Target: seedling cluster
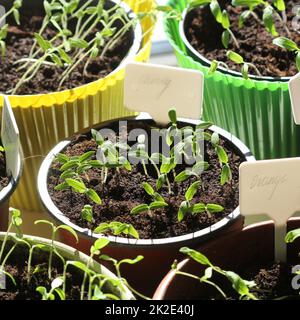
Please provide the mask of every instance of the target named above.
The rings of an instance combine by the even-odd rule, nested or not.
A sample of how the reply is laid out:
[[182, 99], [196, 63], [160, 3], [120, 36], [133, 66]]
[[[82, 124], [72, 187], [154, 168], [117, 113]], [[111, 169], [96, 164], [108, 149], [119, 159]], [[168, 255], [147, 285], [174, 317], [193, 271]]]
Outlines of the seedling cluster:
[[[287, 24], [286, 6], [284, 0], [264, 1], [266, 0], [232, 0], [231, 2], [232, 6], [244, 8], [239, 17], [239, 28], [245, 28], [245, 20], [254, 19], [259, 24], [265, 27], [265, 29], [273, 36], [273, 44], [287, 50], [295, 53], [296, 59], [296, 64], [299, 71], [300, 71], [300, 50], [297, 44], [291, 39], [291, 31]], [[224, 30], [221, 37], [222, 44], [227, 51], [230, 43], [232, 43], [233, 50], [228, 50], [227, 55], [228, 59], [241, 66], [241, 71], [242, 75], [245, 79], [249, 79], [249, 67], [260, 77], [261, 73], [255, 65], [246, 61], [238, 52], [240, 45], [238, 40], [230, 28], [231, 23], [230, 22], [229, 15], [226, 9], [222, 10], [217, 0], [189, 0], [188, 7], [189, 10], [199, 7], [209, 5], [211, 11], [217, 22], [222, 25]], [[229, 69], [226, 63], [217, 60], [213, 60], [209, 71], [209, 75], [215, 72], [219, 66]], [[281, 36], [276, 28], [276, 21], [279, 21], [282, 26], [285, 34]], [[299, 17], [300, 13], [299, 11], [295, 14]]]
[[[211, 145], [219, 160], [220, 169], [220, 184], [224, 185], [232, 181], [232, 175], [228, 156], [220, 141], [218, 133], [212, 133], [207, 129], [212, 125], [208, 123], [203, 123], [195, 127], [178, 127], [176, 111], [171, 108], [169, 115], [171, 125], [164, 132], [164, 141], [169, 147], [169, 156], [159, 153], [148, 154], [145, 135], [139, 135], [135, 145], [131, 146], [119, 141], [113, 142], [103, 137], [98, 131], [92, 130], [92, 136], [98, 146], [95, 160], [95, 151], [90, 151], [78, 157], [68, 157], [63, 154], [58, 154], [56, 158], [62, 172], [59, 183], [55, 189], [63, 192], [68, 189], [86, 196], [87, 203], [82, 210], [82, 219], [92, 226], [94, 221], [94, 215], [93, 210], [94, 206], [101, 206], [101, 196], [94, 190], [86, 187], [86, 183], [90, 180], [89, 175], [91, 169], [97, 168], [101, 174], [99, 180], [102, 185], [100, 190], [105, 190], [109, 170], [114, 170], [113, 173], [120, 174], [125, 170], [131, 172], [132, 166], [122, 151], [126, 151], [129, 159], [135, 159], [140, 164], [146, 179], [151, 178], [151, 183], [146, 181], [141, 184], [146, 198], [152, 199], [147, 203], [141, 203], [131, 209], [131, 215], [138, 215], [145, 212], [151, 219], [155, 215], [169, 209], [172, 197], [176, 195], [177, 188], [184, 182], [190, 181], [185, 193], [185, 199], [178, 208], [177, 219], [180, 224], [188, 215], [197, 215], [206, 213], [209, 217], [214, 214], [224, 211], [223, 206], [212, 203], [201, 203], [197, 201], [201, 192], [205, 193], [205, 189], [200, 178], [204, 171], [218, 169], [210, 168], [210, 164], [205, 160], [200, 145], [205, 142]], [[113, 221], [109, 223], [103, 223], [93, 232], [100, 233], [108, 233], [117, 236], [121, 234], [139, 239], [138, 233], [132, 225]], [[194, 158], [194, 164], [190, 167], [183, 162]], [[149, 172], [155, 173], [156, 176], [152, 177]], [[182, 172], [182, 163], [185, 168]], [[178, 136], [183, 138], [178, 140]], [[155, 180], [153, 185], [153, 177]]]
[[[111, 7], [107, 8], [106, 4], [107, 0], [100, 0], [96, 1], [92, 0], [83, 1], [75, 0], [44, 0], [44, 15], [40, 30], [34, 33], [33, 44], [28, 55], [14, 62], [14, 68], [23, 73], [18, 82], [8, 94], [16, 94], [24, 84], [28, 82], [38, 74], [42, 66], [51, 66], [59, 69], [60, 78], [58, 90], [61, 90], [63, 86], [73, 72], [78, 66], [83, 65], [83, 74], [88, 76], [90, 64], [96, 59], [103, 60], [116, 46], [124, 37], [129, 32], [135, 28], [139, 20], [143, 19], [147, 16], [156, 19], [158, 12], [164, 11], [170, 18], [180, 19], [178, 12], [167, 6], [158, 6], [147, 12], [140, 13], [134, 16], [128, 14], [124, 8], [121, 6], [122, 0]], [[11, 8], [9, 8], [4, 16], [0, 18], [0, 27], [6, 19], [13, 15], [15, 22], [19, 25], [22, 17], [19, 10], [21, 9], [23, 4], [22, 0], [15, 0]], [[6, 54], [6, 40], [9, 28], [9, 24], [4, 24], [0, 30], [0, 46], [3, 60]], [[51, 36], [45, 31], [53, 30]]]
[[[172, 268], [176, 273], [178, 275], [190, 278], [200, 282], [201, 283], [206, 284], [215, 288], [220, 295], [226, 300], [228, 299], [228, 296], [222, 288], [216, 282], [214, 275], [220, 275], [228, 280], [234, 290], [237, 294], [240, 300], [259, 300], [258, 295], [255, 293], [260, 291], [255, 281], [249, 281], [244, 279], [236, 273], [232, 271], [228, 271], [224, 270], [219, 267], [214, 265], [205, 255], [195, 250], [191, 249], [187, 247], [180, 248], [180, 252], [188, 256], [188, 257], [201, 265], [207, 267], [204, 271], [202, 276], [195, 275], [190, 273], [184, 272], [178, 269], [177, 261], [176, 260], [172, 266]], [[300, 237], [300, 228], [295, 230], [291, 231], [286, 235], [285, 242], [290, 244]], [[288, 297], [282, 297], [283, 299]], [[299, 274], [299, 270], [297, 273]]]
[[[36, 291], [40, 293], [42, 300], [65, 300], [69, 298], [68, 295], [70, 283], [67, 281], [69, 272], [76, 272], [82, 275], [82, 283], [80, 293], [80, 300], [119, 300], [121, 297], [111, 291], [112, 288], [117, 288], [124, 291], [124, 286], [129, 286], [126, 280], [121, 276], [120, 267], [123, 264], [136, 264], [144, 258], [140, 256], [133, 260], [127, 259], [119, 261], [102, 254], [102, 250], [109, 244], [109, 240], [105, 238], [101, 238], [97, 239], [90, 249], [90, 256], [88, 262], [74, 261], [65, 259], [63, 255], [57, 247], [55, 241], [59, 230], [64, 230], [70, 233], [78, 243], [78, 237], [75, 231], [71, 227], [64, 225], [56, 226], [52, 223], [46, 220], [36, 221], [35, 224], [42, 224], [50, 226], [51, 232], [51, 240], [50, 244], [41, 243], [23, 235], [21, 231], [22, 220], [20, 210], [12, 210], [12, 219], [6, 234], [0, 246], [0, 271], [9, 279], [6, 284], [17, 287], [20, 285], [12, 274], [8, 272], [6, 267], [9, 263], [11, 257], [18, 246], [22, 246], [28, 251], [27, 266], [26, 270], [28, 287], [32, 286], [36, 286]], [[33, 267], [33, 259], [36, 254], [41, 254], [42, 251], [48, 254], [48, 280], [52, 285], [49, 287], [42, 286], [37, 281], [36, 275], [44, 270], [44, 263]], [[93, 262], [96, 257], [103, 260], [113, 262], [116, 268], [117, 278], [113, 278], [102, 273], [98, 273], [93, 270]], [[62, 270], [61, 274], [52, 274], [54, 257], [56, 256], [62, 266]], [[17, 230], [16, 234], [10, 233], [13, 227]], [[139, 293], [132, 289], [138, 295]]]

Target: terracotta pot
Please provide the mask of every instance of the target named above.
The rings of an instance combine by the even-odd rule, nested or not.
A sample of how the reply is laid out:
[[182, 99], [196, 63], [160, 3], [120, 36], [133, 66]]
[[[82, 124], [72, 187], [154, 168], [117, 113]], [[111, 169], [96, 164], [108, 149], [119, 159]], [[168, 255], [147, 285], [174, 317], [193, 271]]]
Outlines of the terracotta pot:
[[[226, 270], [231, 270], [239, 273], [250, 267], [259, 267], [274, 261], [274, 223], [270, 221], [254, 224], [244, 228], [242, 231], [232, 233], [227, 235], [221, 239], [217, 239], [200, 248], [199, 251], [206, 255], [214, 264]], [[158, 287], [152, 299], [157, 300], [205, 299], [209, 289], [193, 279], [177, 275], [174, 271], [169, 271]], [[187, 259], [178, 264], [179, 270], [188, 273], [201, 275], [205, 268], [191, 259]], [[288, 262], [299, 262], [298, 252], [300, 251], [300, 241], [297, 241], [288, 247]], [[291, 219], [286, 226], [289, 231], [300, 227], [300, 219]]]
[[[89, 256], [78, 251], [78, 250], [59, 242], [54, 242], [54, 244], [59, 253], [67, 260], [74, 261], [79, 261], [87, 265], [91, 261]], [[118, 287], [111, 287], [111, 291], [118, 296], [123, 300], [135, 300], [135, 299], [132, 293], [126, 286], [123, 285]], [[107, 269], [107, 268], [95, 261], [93, 261], [90, 266], [91, 270], [95, 272], [100, 273], [112, 278], [117, 279], [117, 276]], [[24, 235], [24, 239], [26, 239], [29, 243], [34, 244], [38, 244], [51, 245], [51, 240], [43, 238], [32, 236]], [[2, 242], [7, 233], [4, 232], [0, 232], [0, 242]], [[9, 239], [11, 238], [9, 235]]]
[[[152, 295], [162, 277], [168, 270], [175, 258], [180, 258], [179, 249], [183, 246], [197, 247], [212, 238], [218, 237], [225, 233], [241, 229], [243, 225], [243, 220], [240, 216], [239, 210], [237, 207], [230, 215], [212, 226], [191, 234], [165, 239], [145, 240], [141, 239], [139, 240], [127, 239], [119, 237], [107, 237], [111, 240], [111, 244], [106, 248], [106, 252], [117, 259], [134, 258], [138, 255], [144, 255], [144, 260], [138, 264], [124, 269], [124, 276], [133, 286], [148, 295]], [[47, 183], [48, 171], [54, 159], [56, 154], [61, 152], [71, 141], [63, 141], [52, 150], [45, 159], [40, 169], [38, 180], [38, 188], [41, 199], [45, 207], [52, 217], [62, 223], [67, 224], [74, 228], [81, 237], [80, 242], [77, 247], [84, 252], [88, 252], [91, 244], [99, 235], [94, 234], [89, 230], [81, 228], [71, 222], [54, 204], [49, 194], [47, 187]], [[247, 161], [255, 161], [248, 148], [237, 139], [227, 132], [212, 125], [211, 130], [217, 132], [227, 141], [231, 141], [233, 149]], [[76, 245], [69, 235], [62, 233], [62, 241], [73, 246]], [[139, 117], [130, 121], [146, 121], [153, 124], [149, 118]], [[98, 129], [105, 127], [109, 127], [113, 122], [108, 122], [96, 127]], [[194, 125], [200, 123], [199, 121], [188, 120], [187, 125]]]

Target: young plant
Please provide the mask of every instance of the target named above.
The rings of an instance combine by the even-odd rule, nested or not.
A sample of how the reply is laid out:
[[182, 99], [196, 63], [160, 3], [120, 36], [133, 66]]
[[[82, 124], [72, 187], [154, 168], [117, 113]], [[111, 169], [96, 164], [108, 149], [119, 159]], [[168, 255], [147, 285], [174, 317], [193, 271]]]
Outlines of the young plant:
[[255, 72], [256, 72], [258, 76], [262, 76], [260, 72], [254, 64], [247, 62], [245, 62], [243, 57], [239, 54], [230, 50], [226, 52], [226, 54], [229, 59], [235, 63], [242, 66], [241, 68], [241, 72], [244, 79], [249, 79], [249, 68], [253, 68]]
[[64, 225], [56, 226], [52, 223], [46, 220], [37, 220], [39, 221], [35, 221], [35, 225], [43, 224], [46, 225], [50, 226], [51, 230], [51, 246], [48, 248], [50, 249], [48, 265], [48, 276], [50, 281], [52, 278], [52, 266], [53, 254], [56, 254], [62, 261], [64, 264], [64, 260], [61, 255], [57, 250], [55, 245], [55, 241], [57, 234], [59, 230], [64, 230], [68, 232], [75, 238], [78, 243], [79, 240], [77, 234], [70, 226]]
[[115, 222], [105, 223], [101, 223], [93, 232], [97, 234], [104, 234], [109, 232], [116, 236], [123, 234], [127, 236], [131, 236], [136, 239], [139, 239], [139, 234], [135, 228], [132, 225], [114, 221]]
[[57, 277], [59, 278], [54, 279], [51, 284], [51, 288], [49, 292], [47, 292], [47, 288], [40, 286], [36, 288], [36, 291], [40, 293], [42, 297], [42, 300], [55, 300], [55, 293], [59, 296], [61, 300], [65, 300], [65, 293], [61, 288], [61, 287], [63, 284], [63, 280], [61, 277]]
[[273, 44], [274, 44], [282, 48], [288, 50], [286, 51], [294, 52], [295, 54], [296, 60], [295, 58], [297, 68], [300, 73], [300, 49], [297, 44], [293, 41], [285, 37], [279, 37], [273, 40]]
[[54, 190], [61, 191], [66, 190], [70, 188], [77, 193], [84, 194], [91, 200], [95, 203], [100, 205], [102, 203], [101, 199], [97, 193], [91, 188], [87, 188], [81, 176], [83, 173], [87, 181], [89, 181], [88, 174], [85, 172], [93, 168], [98, 168], [102, 166], [100, 162], [96, 160], [90, 160], [95, 154], [94, 150], [89, 152], [85, 153], [79, 157], [75, 156], [70, 158], [63, 154], [58, 154], [55, 159], [63, 166], [59, 167], [62, 172], [60, 178], [63, 182], [56, 186]]
[[178, 213], [178, 222], [180, 222], [184, 219], [187, 214], [191, 214], [193, 215], [200, 214], [205, 212], [209, 215], [211, 215], [211, 213], [216, 213], [224, 211], [224, 209], [222, 206], [214, 204], [210, 204], [204, 205], [206, 204], [200, 203], [192, 204], [192, 200], [193, 200], [196, 194], [201, 183], [200, 181], [196, 181], [190, 185], [185, 194], [185, 201], [182, 202], [179, 208]]
[[151, 203], [150, 204], [150, 205], [145, 204], [141, 204], [135, 207], [131, 210], [130, 214], [135, 215], [145, 212], [147, 212], [148, 216], [152, 219], [154, 215], [153, 211], [157, 209], [162, 209], [168, 207], [168, 205], [166, 202], [162, 201], [155, 201]]
[[174, 271], [175, 269], [176, 274], [188, 277], [209, 285], [213, 287], [222, 295], [224, 299], [227, 299], [227, 295], [225, 293], [217, 284], [213, 282], [212, 277], [214, 273], [218, 274], [224, 277], [231, 283], [232, 287], [237, 293], [239, 296], [240, 300], [258, 300], [256, 296], [250, 292], [252, 288], [256, 287], [256, 283], [253, 281], [249, 281], [242, 279], [239, 275], [232, 271], [225, 271], [218, 267], [213, 265], [207, 257], [201, 253], [189, 248], [185, 247], [180, 249], [181, 253], [185, 254], [198, 263], [202, 265], [207, 267], [204, 272], [204, 275], [201, 277], [191, 274], [184, 272], [178, 270], [176, 261], [172, 267]]

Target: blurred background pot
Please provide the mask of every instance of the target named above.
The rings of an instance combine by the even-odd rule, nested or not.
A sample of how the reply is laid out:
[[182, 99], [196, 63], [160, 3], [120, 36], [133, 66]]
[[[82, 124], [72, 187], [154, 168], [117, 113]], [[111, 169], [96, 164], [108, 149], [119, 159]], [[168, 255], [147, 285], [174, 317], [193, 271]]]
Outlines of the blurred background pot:
[[[38, 212], [42, 210], [37, 193], [34, 187], [38, 171], [43, 158], [53, 146], [63, 139], [78, 131], [105, 120], [112, 119], [132, 114], [123, 106], [123, 91], [124, 67], [127, 62], [135, 60], [141, 62], [146, 62], [150, 56], [152, 31], [155, 23], [149, 18], [145, 18], [136, 26], [134, 43], [128, 55], [117, 69], [107, 76], [89, 84], [69, 90], [37, 95], [9, 96], [10, 101], [19, 127], [25, 159], [23, 178], [13, 198], [13, 206], [20, 208], [25, 210], [24, 215], [27, 221], [32, 220], [30, 211]], [[121, 3], [127, 11], [140, 12], [149, 11], [156, 3], [152, 0], [137, 1], [133, 0], [126, 0]], [[43, 11], [43, 0], [36, 1], [23, 1], [23, 8], [39, 7]], [[13, 0], [4, 0], [0, 3], [5, 7], [10, 7]], [[3, 102], [0, 98], [0, 107]]]
[[186, 38], [185, 29], [186, 22], [190, 19], [190, 14], [186, 14], [187, 0], [169, 0], [169, 5], [183, 12], [183, 21], [179, 22], [171, 19], [165, 19], [165, 31], [175, 53], [180, 67], [199, 70], [203, 72], [205, 77], [204, 118], [231, 132], [245, 143], [250, 148], [257, 159], [265, 159], [291, 157], [300, 155], [300, 127], [294, 124], [288, 88], [288, 78], [252, 77], [252, 81], [243, 79], [240, 73], [221, 69], [212, 75], [208, 75], [210, 62], [201, 55], [194, 49]]
[[[197, 247], [213, 238], [217, 238], [226, 233], [235, 230], [241, 230], [243, 225], [243, 220], [240, 216], [238, 207], [232, 213], [215, 224], [199, 231], [182, 236], [172, 238], [149, 240], [139, 240], [110, 236], [111, 243], [105, 250], [106, 253], [117, 259], [134, 258], [138, 255], [144, 255], [144, 260], [135, 265], [131, 265], [123, 270], [125, 277], [133, 287], [145, 294], [152, 295], [162, 277], [169, 269], [174, 259], [180, 257], [179, 249], [183, 246]], [[92, 242], [100, 235], [94, 234], [90, 230], [79, 227], [70, 221], [56, 206], [53, 202], [49, 193], [47, 184], [48, 178], [48, 172], [55, 157], [59, 153], [70, 144], [70, 139], [59, 143], [47, 156], [40, 169], [38, 179], [38, 188], [41, 199], [46, 209], [53, 218], [61, 223], [69, 225], [77, 231], [80, 237], [80, 241], [77, 245], [72, 238], [65, 232], [61, 232], [61, 239], [63, 242], [76, 247], [83, 252], [88, 252]], [[222, 129], [215, 126], [211, 126], [210, 130], [219, 133], [220, 137], [228, 141], [231, 145], [236, 154], [239, 154], [246, 161], [256, 161], [249, 150], [241, 141]], [[114, 122], [107, 122], [95, 127], [95, 129], [108, 128], [112, 126]], [[147, 122], [154, 126], [153, 121], [139, 117], [130, 121], [140, 121]], [[185, 125], [195, 125], [201, 122], [187, 119]]]
[[[262, 267], [274, 261], [274, 223], [270, 221], [250, 225], [241, 231], [235, 232], [214, 240], [198, 249], [199, 251], [208, 257], [213, 264], [220, 267], [225, 270], [231, 270], [235, 272], [240, 273], [253, 267]], [[207, 299], [207, 287], [192, 279], [182, 276], [176, 275], [174, 271], [169, 271], [155, 292], [153, 299], [158, 300], [179, 300], [202, 299]], [[178, 264], [179, 270], [187, 273], [201, 275], [205, 268], [191, 259], [187, 259]], [[300, 241], [296, 241], [292, 244], [288, 244], [288, 262], [293, 263], [299, 263]], [[293, 230], [300, 227], [300, 219], [293, 218], [288, 221], [287, 230]]]

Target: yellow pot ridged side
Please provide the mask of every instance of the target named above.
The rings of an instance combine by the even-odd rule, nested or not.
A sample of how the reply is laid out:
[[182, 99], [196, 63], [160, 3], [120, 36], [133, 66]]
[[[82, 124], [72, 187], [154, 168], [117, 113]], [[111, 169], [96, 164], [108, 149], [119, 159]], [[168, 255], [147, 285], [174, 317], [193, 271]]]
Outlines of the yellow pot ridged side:
[[[17, 189], [13, 197], [12, 206], [30, 211], [37, 211], [42, 210], [36, 189], [36, 183], [37, 175], [42, 159], [55, 144], [78, 131], [103, 121], [131, 115], [133, 114], [125, 108], [123, 104], [123, 93], [124, 67], [104, 78], [84, 86], [70, 90], [46, 94], [27, 96], [11, 96], [9, 97], [19, 127], [22, 145], [25, 159], [23, 176]], [[134, 61], [143, 62], [147, 62], [149, 58], [151, 50], [151, 41], [152, 31], [154, 27], [154, 21], [149, 18], [144, 18], [141, 22], [144, 34], [142, 47], [136, 56]], [[140, 0], [142, 1], [127, 0], [126, 3], [132, 8], [134, 12], [144, 12], [149, 10], [155, 6], [154, 0]], [[0, 97], [0, 105], [2, 105], [2, 100]]]

